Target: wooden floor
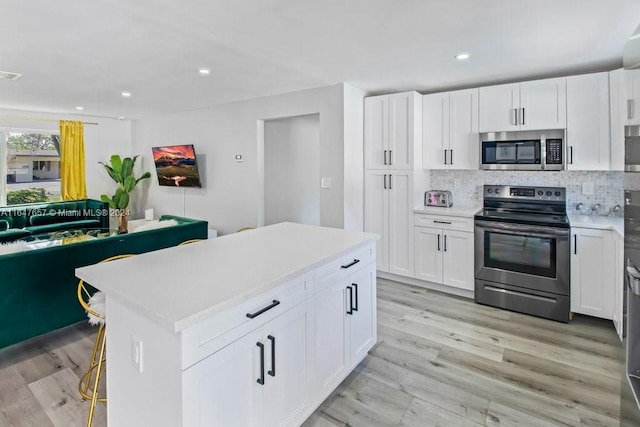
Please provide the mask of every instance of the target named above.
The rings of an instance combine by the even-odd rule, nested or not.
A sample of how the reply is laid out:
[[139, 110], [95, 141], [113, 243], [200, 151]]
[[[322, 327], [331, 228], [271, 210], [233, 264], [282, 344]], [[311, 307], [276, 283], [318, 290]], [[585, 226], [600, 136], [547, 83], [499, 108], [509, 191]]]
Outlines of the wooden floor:
[[[619, 426], [620, 370], [623, 357], [622, 347], [610, 322], [577, 315], [569, 325], [478, 305], [469, 300], [380, 279], [378, 283], [378, 343], [365, 360], [321, 406], [303, 426], [336, 426]], [[0, 426], [84, 426], [89, 403], [80, 401], [77, 390], [78, 378], [90, 355], [94, 329], [82, 323], [0, 351]], [[95, 426], [106, 426], [106, 409], [102, 404], [96, 415]]]

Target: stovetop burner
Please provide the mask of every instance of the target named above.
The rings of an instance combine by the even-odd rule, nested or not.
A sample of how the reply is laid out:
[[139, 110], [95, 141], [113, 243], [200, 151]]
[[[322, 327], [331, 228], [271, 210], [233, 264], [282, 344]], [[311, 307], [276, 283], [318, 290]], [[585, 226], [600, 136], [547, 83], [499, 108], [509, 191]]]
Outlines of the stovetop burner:
[[483, 209], [475, 215], [475, 218], [487, 221], [494, 221], [555, 227], [569, 228], [569, 222], [566, 213], [566, 189], [559, 187], [533, 187], [484, 185], [484, 194]]

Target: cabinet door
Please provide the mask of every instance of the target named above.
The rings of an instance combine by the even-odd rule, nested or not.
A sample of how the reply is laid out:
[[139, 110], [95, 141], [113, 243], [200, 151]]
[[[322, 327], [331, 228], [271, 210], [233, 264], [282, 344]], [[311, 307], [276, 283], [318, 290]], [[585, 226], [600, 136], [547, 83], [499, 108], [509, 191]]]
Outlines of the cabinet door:
[[371, 264], [349, 277], [349, 285], [353, 290], [353, 292], [348, 292], [347, 302], [350, 306], [351, 310], [352, 314], [347, 314], [349, 323], [349, 344], [350, 352], [349, 363], [352, 368], [362, 361], [377, 340], [377, 319], [375, 307], [376, 305], [376, 279], [374, 265]]
[[389, 235], [389, 272], [395, 274], [409, 277], [413, 277], [414, 271], [414, 249], [413, 240], [412, 225], [413, 212], [410, 210], [413, 205], [413, 176], [411, 171], [395, 171], [389, 175], [389, 188], [388, 192], [389, 196], [388, 211]]
[[304, 302], [269, 322], [263, 328], [263, 336], [262, 341], [265, 346], [265, 360], [264, 417], [263, 426], [278, 426], [299, 425], [301, 415], [305, 413], [310, 404], [309, 386], [311, 358], [309, 340], [312, 334], [310, 314], [307, 303]]
[[449, 97], [449, 123], [450, 127], [449, 138], [449, 147], [450, 151], [449, 162], [451, 169], [478, 169], [479, 165], [479, 154], [480, 148], [478, 128], [478, 88], [458, 91], [450, 92]]
[[314, 296], [314, 317], [315, 321], [314, 334], [314, 343], [313, 372], [315, 395], [320, 398], [324, 398], [329, 395], [348, 373], [350, 369], [348, 358], [349, 355], [346, 348], [348, 331], [347, 326], [347, 308], [346, 287], [349, 280], [342, 280], [326, 288]]
[[626, 125], [640, 125], [640, 70], [624, 70], [624, 77], [626, 84], [626, 103], [624, 111], [624, 116], [626, 119], [624, 123]]
[[474, 290], [474, 234], [470, 233], [448, 230], [444, 230], [443, 255], [443, 284], [445, 285], [468, 290]]
[[450, 130], [449, 123], [449, 92], [425, 95], [422, 97], [423, 105], [422, 119], [423, 133], [422, 149], [423, 157], [422, 161], [424, 169], [447, 169], [449, 162], [449, 153], [445, 150], [449, 150], [449, 134]]
[[519, 130], [517, 115], [520, 103], [519, 84], [515, 83], [511, 84], [483, 87], [479, 88], [479, 132], [495, 132]]
[[414, 139], [415, 135], [414, 128], [415, 119], [414, 114], [414, 92], [389, 95], [388, 108], [389, 123], [388, 158], [389, 169], [413, 169], [414, 165]]
[[612, 283], [614, 282], [615, 270], [614, 266], [615, 258], [612, 231], [575, 228], [572, 231], [571, 290], [571, 311], [607, 319], [612, 319], [613, 303], [613, 294]]
[[365, 204], [364, 231], [380, 234], [381, 238], [376, 245], [376, 250], [377, 270], [385, 272], [389, 272], [389, 183], [389, 174], [384, 171], [365, 171], [365, 193], [364, 200]]
[[568, 170], [609, 170], [610, 166], [609, 76], [607, 72], [574, 76], [567, 77], [567, 139], [570, 152]]
[[415, 227], [414, 231], [415, 237], [415, 278], [441, 284], [443, 277], [442, 267], [443, 241], [443, 231], [439, 229], [423, 227]]
[[364, 137], [365, 169], [386, 169], [388, 144], [388, 95], [378, 96], [365, 98], [364, 103], [364, 122], [365, 126]]
[[566, 109], [566, 102], [567, 98], [566, 89], [566, 77], [525, 82], [520, 83], [520, 114], [519, 121], [521, 130], [555, 129], [566, 128], [567, 124]]
[[184, 371], [183, 376], [183, 426], [188, 427], [235, 426], [249, 427], [262, 425], [262, 403], [264, 386], [257, 383], [260, 373], [260, 349], [256, 344], [262, 340], [262, 330], [257, 330], [247, 335]]

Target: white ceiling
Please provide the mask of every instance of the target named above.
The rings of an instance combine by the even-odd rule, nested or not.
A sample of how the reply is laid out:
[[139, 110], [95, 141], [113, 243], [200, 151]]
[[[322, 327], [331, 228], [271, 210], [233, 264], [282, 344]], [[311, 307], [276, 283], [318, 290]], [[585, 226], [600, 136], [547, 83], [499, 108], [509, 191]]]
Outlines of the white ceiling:
[[[640, 21], [640, 0], [182, 0], [0, 0], [2, 23], [0, 29], [0, 70], [24, 74], [18, 81], [0, 80], [0, 108], [34, 111], [77, 113], [75, 106], [82, 105], [86, 115], [134, 118], [200, 108], [247, 99], [343, 82], [377, 93], [414, 89], [423, 92], [513, 80], [609, 69], [620, 66], [623, 46]], [[453, 59], [454, 55], [463, 51], [471, 53], [471, 59], [462, 63]], [[198, 75], [198, 67], [211, 68], [211, 76]], [[134, 96], [124, 100], [120, 92], [129, 90]]]

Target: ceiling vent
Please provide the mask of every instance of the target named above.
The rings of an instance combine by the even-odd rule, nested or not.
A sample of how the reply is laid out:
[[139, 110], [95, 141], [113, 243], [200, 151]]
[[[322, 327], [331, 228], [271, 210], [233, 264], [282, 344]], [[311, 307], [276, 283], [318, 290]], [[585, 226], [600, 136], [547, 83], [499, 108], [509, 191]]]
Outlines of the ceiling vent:
[[14, 81], [18, 79], [22, 76], [22, 74], [10, 72], [0, 71], [0, 80], [10, 80]]

